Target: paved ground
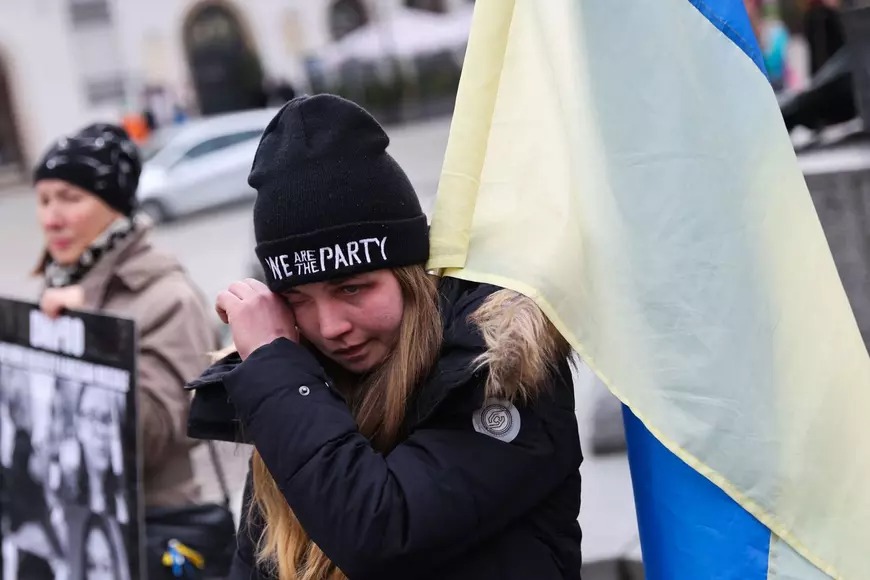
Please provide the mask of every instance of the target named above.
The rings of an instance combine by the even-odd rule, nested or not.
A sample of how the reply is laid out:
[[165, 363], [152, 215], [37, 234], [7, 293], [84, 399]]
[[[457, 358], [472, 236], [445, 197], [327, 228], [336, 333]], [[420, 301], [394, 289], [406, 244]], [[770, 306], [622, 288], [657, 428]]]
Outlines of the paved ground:
[[[241, 204], [158, 227], [154, 236], [157, 244], [174, 252], [186, 267], [194, 280], [210, 299], [231, 282], [246, 275], [252, 252], [252, 233], [250, 227], [250, 201]], [[584, 529], [584, 550], [587, 561], [598, 561], [627, 554], [639, 559], [639, 552], [630, 478], [625, 455], [619, 454], [603, 458], [592, 457], [589, 450], [582, 471], [584, 478], [583, 506], [580, 519]], [[40, 234], [35, 224], [33, 196], [27, 187], [0, 193], [0, 295], [31, 298], [37, 294], [38, 281], [27, 275], [34, 265], [40, 248]], [[392, 153], [407, 171], [419, 193], [426, 211], [431, 210], [447, 138], [448, 125], [446, 121], [435, 121], [392, 130]], [[249, 451], [245, 446], [219, 444], [219, 453], [230, 482], [234, 505], [238, 507]], [[582, 371], [577, 382], [577, 405], [582, 440], [588, 440], [592, 403], [602, 396], [606, 396], [588, 373]], [[197, 450], [197, 468], [209, 497], [216, 498], [220, 496], [214, 471], [205, 448]]]

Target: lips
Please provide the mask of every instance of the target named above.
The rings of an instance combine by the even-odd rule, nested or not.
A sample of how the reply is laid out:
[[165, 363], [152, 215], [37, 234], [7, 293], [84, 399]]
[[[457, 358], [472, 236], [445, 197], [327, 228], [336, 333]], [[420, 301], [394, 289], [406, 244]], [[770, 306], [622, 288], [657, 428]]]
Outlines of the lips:
[[60, 239], [53, 239], [55, 240], [50, 240], [49, 244], [52, 248], [60, 250], [64, 250], [70, 247], [72, 243], [70, 240]]
[[358, 345], [334, 351], [335, 355], [347, 359], [359, 358], [364, 352], [368, 342], [365, 342]]

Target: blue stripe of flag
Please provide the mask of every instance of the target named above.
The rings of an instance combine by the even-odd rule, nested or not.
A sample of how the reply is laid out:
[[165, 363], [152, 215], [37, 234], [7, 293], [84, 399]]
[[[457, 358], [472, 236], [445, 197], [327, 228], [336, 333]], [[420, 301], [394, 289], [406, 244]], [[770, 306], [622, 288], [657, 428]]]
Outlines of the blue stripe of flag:
[[646, 580], [732, 580], [767, 580], [770, 531], [716, 486], [669, 451], [650, 433], [628, 408], [623, 407], [632, 480], [642, 544]]
[[749, 18], [742, 0], [687, 0], [715, 26], [747, 54], [755, 63], [763, 73], [767, 76], [763, 55], [750, 23]]

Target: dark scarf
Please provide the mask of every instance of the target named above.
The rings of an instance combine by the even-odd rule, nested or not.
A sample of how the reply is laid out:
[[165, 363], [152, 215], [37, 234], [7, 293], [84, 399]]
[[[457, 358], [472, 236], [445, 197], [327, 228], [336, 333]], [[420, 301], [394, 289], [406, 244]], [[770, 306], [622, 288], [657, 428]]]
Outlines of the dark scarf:
[[66, 265], [57, 264], [51, 258], [47, 258], [43, 272], [47, 288], [65, 287], [77, 284], [85, 277], [104, 255], [108, 253], [137, 229], [137, 222], [124, 216], [111, 223], [106, 230], [93, 241], [74, 264]]

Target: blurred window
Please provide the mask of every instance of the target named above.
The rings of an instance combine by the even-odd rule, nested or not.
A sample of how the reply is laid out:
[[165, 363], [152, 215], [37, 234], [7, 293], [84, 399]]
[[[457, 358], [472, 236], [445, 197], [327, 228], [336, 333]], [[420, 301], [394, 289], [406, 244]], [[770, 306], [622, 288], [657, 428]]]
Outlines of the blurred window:
[[446, 4], [444, 0], [405, 0], [405, 5], [410, 8], [428, 11], [438, 13], [446, 13]]
[[227, 45], [240, 42], [241, 31], [232, 15], [216, 8], [202, 14], [190, 25], [190, 39], [193, 46]]
[[111, 14], [107, 0], [70, 0], [70, 14], [73, 26], [78, 27], [97, 24], [105, 24], [111, 22]]
[[85, 80], [85, 90], [89, 103], [95, 105], [107, 103], [112, 103], [122, 101], [125, 95], [125, 86], [123, 77], [119, 75], [103, 78]]
[[262, 130], [249, 130], [247, 131], [233, 133], [209, 139], [194, 146], [185, 153], [180, 161], [181, 162], [192, 160], [213, 153], [217, 152], [243, 142], [260, 137]]
[[71, 26], [70, 45], [85, 98], [90, 105], [114, 105], [123, 103], [126, 95], [126, 80], [123, 63], [120, 59], [117, 40], [114, 27], [112, 9], [109, 0], [64, 0]]
[[360, 0], [336, 0], [332, 5], [329, 16], [330, 20], [330, 29], [333, 39], [338, 40], [354, 30], [367, 24], [369, 19], [365, 8]]

